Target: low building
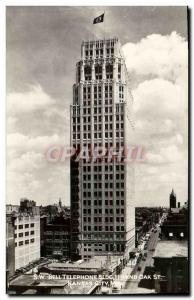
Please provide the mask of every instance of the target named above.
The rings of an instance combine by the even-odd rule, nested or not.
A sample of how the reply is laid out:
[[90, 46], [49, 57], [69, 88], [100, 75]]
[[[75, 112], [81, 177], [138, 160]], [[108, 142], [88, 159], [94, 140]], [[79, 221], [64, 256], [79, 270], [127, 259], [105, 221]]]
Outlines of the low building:
[[[24, 198], [20, 200], [20, 205], [6, 205], [7, 227], [7, 244], [9, 245], [6, 252], [8, 264], [9, 266], [13, 266], [10, 260], [14, 260], [14, 267], [14, 271], [19, 268], [23, 267], [29, 263], [40, 258], [40, 216], [39, 209], [34, 201]], [[11, 270], [10, 274], [13, 274], [13, 267], [9, 268]], [[12, 238], [9, 237], [12, 232]], [[13, 240], [14, 242], [14, 248], [13, 245]]]
[[40, 258], [40, 216], [26, 213], [24, 214], [20, 214], [16, 217], [15, 224], [15, 269], [19, 269], [19, 268], [23, 267], [29, 263]]
[[188, 248], [187, 241], [172, 240], [172, 241], [163, 240], [158, 242], [153, 259], [154, 259], [155, 274], [158, 275], [158, 278], [155, 282], [155, 288], [156, 292], [161, 294], [165, 293], [176, 294], [176, 293], [181, 294], [185, 294], [189, 292], [188, 283]]
[[60, 215], [59, 216], [55, 216], [55, 217], [52, 221], [52, 222], [47, 223], [47, 217], [41, 217], [41, 229], [42, 227], [41, 234], [42, 238], [41, 239], [41, 256], [52, 258], [61, 259], [68, 259], [70, 256], [70, 219], [71, 218]]
[[183, 208], [172, 208], [167, 216], [164, 220], [163, 224], [161, 226], [161, 231], [160, 238], [163, 239], [187, 239], [188, 237], [188, 213], [187, 209]]

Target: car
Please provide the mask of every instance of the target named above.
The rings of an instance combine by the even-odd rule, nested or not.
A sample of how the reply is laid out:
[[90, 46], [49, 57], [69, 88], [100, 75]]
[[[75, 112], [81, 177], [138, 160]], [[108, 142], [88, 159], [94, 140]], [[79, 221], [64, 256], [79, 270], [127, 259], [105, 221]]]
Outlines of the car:
[[119, 289], [117, 287], [113, 287], [112, 289], [112, 293], [115, 294], [119, 293]]
[[146, 261], [146, 258], [144, 257], [141, 259], [144, 261]]
[[138, 266], [137, 271], [141, 271], [142, 269], [142, 267], [140, 266]]

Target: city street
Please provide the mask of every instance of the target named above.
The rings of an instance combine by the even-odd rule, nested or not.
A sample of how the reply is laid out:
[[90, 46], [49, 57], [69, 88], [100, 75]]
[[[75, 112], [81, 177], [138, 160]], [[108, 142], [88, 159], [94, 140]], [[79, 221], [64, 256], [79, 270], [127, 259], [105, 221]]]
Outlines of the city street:
[[[142, 260], [140, 261], [135, 269], [135, 271], [133, 274], [138, 276], [139, 277], [143, 275], [146, 267], [152, 267], [154, 262], [152, 256], [153, 258], [154, 251], [151, 250], [154, 249], [155, 249], [157, 244], [159, 233], [159, 229], [157, 229], [157, 232], [153, 232], [150, 234], [150, 238], [148, 242], [147, 251], [147, 257], [145, 261]], [[125, 294], [126, 293], [153, 293], [153, 290], [152, 290], [148, 288], [143, 288], [138, 286], [141, 280], [141, 278], [136, 279], [138, 280], [132, 280], [132, 279], [128, 281], [127, 282], [124, 289], [123, 289], [121, 293]], [[141, 271], [137, 271], [139, 265], [141, 267]], [[146, 275], [148, 275], [147, 272]], [[149, 280], [151, 279], [146, 279]]]

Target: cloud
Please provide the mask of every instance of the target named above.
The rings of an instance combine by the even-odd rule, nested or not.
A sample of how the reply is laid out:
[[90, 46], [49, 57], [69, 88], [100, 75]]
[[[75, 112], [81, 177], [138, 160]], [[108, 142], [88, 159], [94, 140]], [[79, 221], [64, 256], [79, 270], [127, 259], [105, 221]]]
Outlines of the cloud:
[[145, 38], [141, 39], [139, 43], [127, 43], [122, 47], [126, 60], [126, 64], [129, 72], [134, 72], [139, 75], [152, 75], [169, 80], [174, 82], [184, 75], [187, 73], [188, 49], [187, 41], [175, 32], [170, 33], [172, 34], [164, 36], [159, 34], [154, 34], [150, 35]]
[[40, 85], [35, 85], [37, 86], [31, 86], [30, 90], [26, 92], [22, 93], [16, 92], [9, 93], [7, 96], [7, 112], [9, 116], [12, 116], [25, 114], [30, 112], [31, 113], [40, 110], [47, 110], [48, 107], [55, 104], [55, 100], [53, 99], [48, 95], [44, 92]]
[[163, 119], [167, 117], [174, 118], [172, 119], [179, 117], [182, 113], [186, 112], [187, 106], [187, 97], [186, 99], [187, 94], [185, 94], [182, 88], [178, 84], [174, 84], [171, 82], [164, 79], [158, 78], [151, 80], [147, 80], [139, 84], [137, 88], [133, 92], [135, 101], [135, 105], [134, 109], [137, 114], [141, 113], [141, 116], [149, 112], [149, 116], [151, 115], [157, 118]]
[[10, 172], [11, 171], [12, 171], [20, 173], [32, 172], [35, 170], [36, 170], [40, 169], [45, 162], [45, 158], [43, 154], [41, 153], [29, 152], [27, 152], [21, 155], [21, 156], [11, 160], [11, 161], [8, 167]]
[[42, 152], [46, 150], [49, 146], [54, 145], [64, 145], [65, 141], [61, 143], [63, 141], [63, 137], [61, 137], [56, 134], [55, 134], [51, 136], [35, 136], [37, 137], [27, 136], [20, 133], [13, 133], [7, 135], [7, 146], [9, 150], [15, 149], [19, 152], [27, 152], [31, 151]]
[[188, 117], [188, 81], [187, 74], [188, 68], [187, 64], [188, 54], [188, 50], [187, 41], [174, 31], [168, 35], [153, 34], [146, 37], [135, 43], [128, 43], [123, 46], [123, 50], [126, 60], [126, 65], [131, 77], [133, 85], [132, 93], [134, 98], [135, 142], [144, 146], [145, 152], [145, 161], [141, 164], [136, 164], [136, 196], [140, 203], [141, 196], [143, 191], [148, 205], [154, 205], [153, 196], [156, 191], [158, 200], [168, 204], [168, 193], [173, 186], [185, 202], [187, 198], [187, 185], [188, 133], [187, 123]]

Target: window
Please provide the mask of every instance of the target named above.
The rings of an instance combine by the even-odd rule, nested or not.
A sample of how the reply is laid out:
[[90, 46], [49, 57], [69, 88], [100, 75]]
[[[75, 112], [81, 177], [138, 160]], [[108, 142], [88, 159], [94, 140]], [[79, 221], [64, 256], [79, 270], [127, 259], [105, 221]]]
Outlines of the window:
[[85, 66], [84, 70], [85, 74], [85, 80], [91, 80], [91, 67], [89, 66]]
[[29, 236], [29, 232], [25, 232], [25, 236]]
[[95, 75], [97, 80], [101, 80], [102, 78], [102, 66], [100, 65], [96, 65], [95, 68]]
[[121, 79], [121, 64], [118, 64], [118, 79]]
[[106, 66], [106, 78], [108, 79], [112, 79], [113, 77], [113, 65], [109, 64], [107, 65]]
[[173, 233], [171, 231], [169, 234], [169, 237], [173, 237]]
[[34, 231], [31, 231], [30, 234], [33, 235], [34, 233]]
[[19, 246], [22, 246], [23, 245], [23, 241], [20, 241], [19, 244]]
[[25, 244], [29, 244], [29, 240], [25, 240]]
[[23, 233], [19, 233], [19, 237], [23, 237]]
[[19, 229], [23, 229], [23, 225], [19, 225]]

